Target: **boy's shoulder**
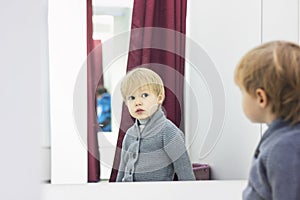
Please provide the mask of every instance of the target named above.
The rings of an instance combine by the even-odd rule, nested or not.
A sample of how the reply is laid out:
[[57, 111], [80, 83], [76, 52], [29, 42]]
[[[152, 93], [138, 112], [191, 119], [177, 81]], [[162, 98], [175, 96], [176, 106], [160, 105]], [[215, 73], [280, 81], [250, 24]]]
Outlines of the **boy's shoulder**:
[[278, 139], [276, 141], [276, 143], [277, 145], [282, 144], [291, 144], [296, 142], [300, 142], [299, 140], [300, 138], [300, 123], [293, 125], [287, 125], [279, 127], [273, 131], [276, 132], [276, 137], [278, 137]]
[[167, 119], [163, 128], [163, 135], [172, 136], [179, 135], [177, 134], [183, 135], [183, 133], [171, 120]]
[[164, 124], [164, 129], [167, 130], [180, 130], [171, 120], [167, 119], [166, 120]]
[[280, 161], [280, 160], [289, 158], [290, 159], [297, 158], [300, 153], [300, 124], [295, 124], [297, 125], [287, 126], [281, 127], [275, 130], [274, 131], [274, 135], [272, 140], [268, 146], [269, 146], [268, 150], [268, 155], [269, 159], [267, 160], [272, 160], [276, 162]]
[[293, 148], [297, 147], [296, 148], [300, 149], [300, 124], [299, 124], [295, 126], [291, 126], [281, 130], [280, 133], [281, 134], [278, 134], [279, 137], [275, 145], [276, 146], [279, 148], [287, 148], [289, 145], [292, 149]]
[[133, 133], [135, 128], [134, 129], [135, 125], [134, 123], [133, 125], [128, 128], [126, 132], [126, 134], [131, 133]]

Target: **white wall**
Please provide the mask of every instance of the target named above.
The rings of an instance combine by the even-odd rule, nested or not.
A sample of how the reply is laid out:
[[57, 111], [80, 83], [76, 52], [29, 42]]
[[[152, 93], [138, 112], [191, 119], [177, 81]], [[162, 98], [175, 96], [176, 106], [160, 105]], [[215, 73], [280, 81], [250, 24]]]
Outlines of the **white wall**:
[[[279, 0], [272, 1], [268, 0], [243, 1], [233, 0], [226, 1], [216, 0], [206, 1], [202, 0], [189, 0], [188, 5], [188, 22], [187, 35], [190, 40], [204, 51], [211, 60], [204, 63], [214, 67], [216, 76], [208, 79], [196, 69], [200, 66], [193, 66], [193, 57], [198, 52], [191, 52], [187, 45], [187, 56], [191, 56], [187, 63], [187, 76], [192, 90], [187, 92], [186, 121], [187, 144], [190, 148], [189, 152], [193, 162], [208, 163], [212, 166], [212, 174], [214, 179], [247, 179], [249, 168], [253, 153], [261, 134], [261, 125], [250, 123], [243, 113], [240, 105], [241, 97], [240, 92], [233, 82], [233, 71], [240, 57], [250, 49], [262, 42], [275, 39], [286, 39], [298, 42], [299, 34], [299, 9], [298, 0], [291, 0], [287, 1]], [[85, 6], [80, 7], [79, 3], [70, 7], [65, 1], [60, 1], [59, 9], [55, 4], [49, 6], [60, 18], [54, 28], [56, 32], [50, 39], [64, 39], [64, 43], [56, 43], [55, 54], [60, 59], [54, 66], [55, 73], [51, 73], [52, 68], [50, 64], [50, 83], [55, 87], [51, 93], [51, 111], [57, 111], [61, 114], [51, 115], [52, 139], [52, 178], [55, 183], [83, 183], [86, 179], [86, 151], [78, 140], [74, 126], [70, 121], [72, 117], [70, 105], [72, 94], [68, 91], [72, 84], [82, 62], [85, 49], [83, 38], [85, 28]], [[224, 107], [225, 113], [218, 115], [218, 111], [214, 106], [219, 99], [215, 99], [215, 92], [212, 85], [217, 81], [221, 81], [223, 89], [217, 92], [221, 97], [224, 92], [224, 102], [218, 102], [219, 109]], [[212, 120], [217, 118], [225, 114], [224, 123], [220, 132], [215, 129], [222, 121], [217, 122]], [[72, 22], [66, 31], [63, 27], [68, 19], [82, 27], [79, 31]], [[64, 53], [71, 46], [79, 56]], [[59, 78], [52, 81], [56, 72]], [[214, 130], [211, 135], [205, 136], [210, 130]], [[62, 10], [62, 6], [68, 6], [68, 9]], [[195, 104], [199, 112], [194, 112]]]
[[299, 0], [263, 0], [262, 6], [263, 10], [262, 21], [262, 42], [266, 42], [272, 40], [287, 40], [292, 41], [298, 43], [299, 41]]
[[0, 78], [0, 89], [1, 93], [0, 108], [0, 129], [1, 133], [0, 144], [1, 151], [0, 152], [1, 161], [0, 172], [0, 187], [1, 199], [23, 199], [40, 200], [40, 151], [41, 137], [48, 125], [43, 122], [43, 111], [48, 108], [43, 100], [44, 90], [47, 90], [46, 85], [42, 79], [44, 71], [47, 67], [44, 62], [42, 54], [45, 52], [45, 41], [47, 41], [45, 33], [47, 24], [44, 24], [46, 20], [44, 13], [47, 13], [47, 0], [16, 0], [12, 1], [2, 1], [0, 8], [0, 23], [1, 27], [0, 36], [0, 53], [1, 57]]
[[[266, 126], [261, 127], [257, 124], [251, 124], [245, 117], [240, 106], [241, 96], [239, 90], [234, 84], [233, 80], [234, 68], [240, 58], [244, 53], [260, 43], [277, 39], [294, 41], [298, 44], [299, 30], [299, 9], [298, 0], [292, 0], [286, 1], [282, 0], [244, 1], [232, 0], [228, 1], [213, 0], [209, 1], [189, 1], [188, 21], [190, 21], [187, 31], [187, 35], [204, 49], [211, 58], [222, 79], [225, 92], [225, 107], [226, 113], [224, 127], [217, 142], [215, 147], [207, 146], [200, 147], [210, 139], [205, 137], [209, 128], [207, 124], [212, 118], [212, 98], [209, 94], [209, 90], [204, 79], [197, 75], [197, 71], [187, 63], [187, 74], [190, 74], [190, 84], [195, 85], [196, 103], [199, 107], [199, 113], [195, 113], [195, 103], [191, 97], [187, 95], [187, 123], [198, 117], [200, 127], [198, 132], [197, 130], [198, 137], [190, 136], [187, 142], [191, 145], [190, 154], [193, 162], [208, 163], [212, 166], [212, 174], [214, 179], [244, 179], [248, 177], [248, 173], [254, 149], [257, 144], [261, 134], [261, 129], [265, 130]], [[187, 132], [192, 133], [195, 129], [195, 125], [191, 125], [187, 127]], [[217, 126], [216, 122], [212, 121], [211, 126]], [[211, 139], [216, 141], [216, 137]]]
[[[211, 59], [214, 65], [209, 67], [215, 67], [220, 76], [225, 94], [224, 101], [225, 113], [223, 130], [211, 132], [206, 136], [209, 130], [220, 124], [216, 121], [211, 121], [213, 115], [220, 115], [224, 114], [220, 108], [216, 114], [212, 107], [213, 101], [223, 101], [223, 99], [212, 99], [215, 97], [208, 95], [214, 91], [209, 91], [209, 85], [202, 83], [212, 81], [204, 79], [215, 79], [214, 82], [218, 80], [217, 74], [212, 77], [206, 77], [202, 78], [197, 75], [195, 68], [200, 68], [201, 66], [188, 67], [187, 73], [190, 74], [190, 83], [194, 90], [197, 100], [195, 103], [192, 98], [188, 97], [187, 98], [187, 132], [197, 134], [197, 136], [190, 137], [188, 143], [192, 143], [190, 151], [191, 158], [193, 162], [207, 163], [212, 167], [212, 179], [246, 179], [248, 174], [249, 167], [253, 152], [260, 135], [259, 134], [260, 129], [259, 125], [254, 125], [250, 123], [242, 113], [240, 93], [233, 80], [234, 69], [240, 57], [253, 46], [260, 44], [261, 40], [261, 6], [260, 1], [246, 1], [232, 0], [228, 1], [213, 0], [209, 1], [189, 1], [188, 21], [191, 23], [186, 34], [196, 43], [201, 46]], [[195, 119], [199, 119], [199, 131], [195, 131]], [[199, 112], [195, 114], [195, 105], [199, 106]], [[218, 90], [220, 94], [222, 89], [214, 87], [211, 90]], [[211, 145], [204, 145], [209, 142]]]
[[[50, 92], [51, 136], [51, 183], [87, 183], [87, 151], [86, 146], [87, 118], [87, 105], [86, 101], [87, 94], [86, 89], [87, 85], [86, 76], [86, 2], [79, 0], [71, 2], [67, 0], [49, 0], [49, 58]], [[79, 104], [74, 111], [73, 107], [74, 102]], [[79, 123], [75, 123], [76, 118]], [[77, 85], [80, 81], [80, 87]]]

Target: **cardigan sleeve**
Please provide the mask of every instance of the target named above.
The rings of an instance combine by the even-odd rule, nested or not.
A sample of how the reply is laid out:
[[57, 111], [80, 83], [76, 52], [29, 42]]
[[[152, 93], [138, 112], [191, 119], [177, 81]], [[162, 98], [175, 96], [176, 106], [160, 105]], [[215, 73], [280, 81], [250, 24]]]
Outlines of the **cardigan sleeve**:
[[163, 137], [164, 149], [167, 154], [171, 160], [172, 161], [175, 173], [177, 174], [178, 180], [195, 180], [195, 177], [193, 172], [191, 163], [185, 146], [183, 134], [174, 124], [170, 124], [169, 126], [166, 126], [163, 132]]
[[126, 149], [125, 151], [126, 144], [125, 146], [126, 142], [127, 135], [125, 135], [125, 136], [122, 143], [121, 155], [119, 167], [117, 176], [116, 181], [117, 182], [122, 182], [123, 177], [124, 179], [125, 171], [124, 173], [125, 169], [125, 157]]

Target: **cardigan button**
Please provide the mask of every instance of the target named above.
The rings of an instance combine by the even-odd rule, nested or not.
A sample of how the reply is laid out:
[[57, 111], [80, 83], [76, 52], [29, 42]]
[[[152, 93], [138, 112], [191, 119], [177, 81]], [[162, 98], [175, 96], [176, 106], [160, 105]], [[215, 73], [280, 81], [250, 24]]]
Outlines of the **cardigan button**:
[[129, 175], [132, 175], [132, 169], [129, 170]]

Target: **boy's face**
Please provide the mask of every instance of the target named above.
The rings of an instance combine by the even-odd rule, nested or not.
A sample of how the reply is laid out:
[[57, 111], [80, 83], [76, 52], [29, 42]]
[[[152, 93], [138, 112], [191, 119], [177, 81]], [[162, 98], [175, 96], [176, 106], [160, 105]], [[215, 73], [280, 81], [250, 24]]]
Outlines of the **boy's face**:
[[158, 96], [152, 92], [149, 87], [140, 87], [131, 94], [126, 97], [125, 102], [127, 106], [131, 116], [139, 120], [147, 119], [147, 118], [151, 116], [157, 111], [158, 107], [162, 102], [163, 100], [162, 96]]

